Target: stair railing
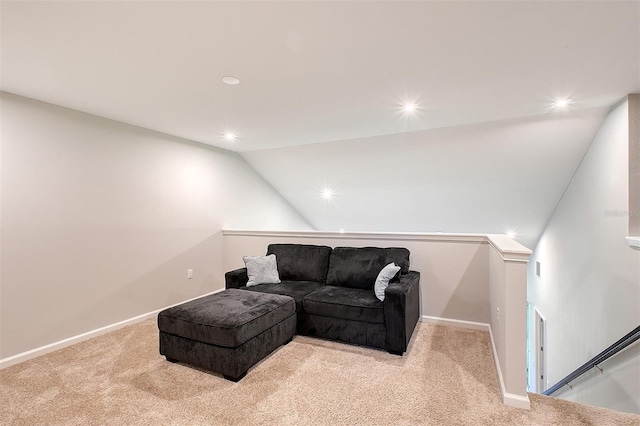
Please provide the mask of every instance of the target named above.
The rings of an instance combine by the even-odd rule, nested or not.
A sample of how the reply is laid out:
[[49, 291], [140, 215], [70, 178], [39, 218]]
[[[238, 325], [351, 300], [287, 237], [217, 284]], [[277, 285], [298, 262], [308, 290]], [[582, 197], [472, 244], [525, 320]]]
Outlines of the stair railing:
[[640, 339], [640, 325], [620, 339], [571, 373], [543, 392], [542, 394], [549, 396], [567, 384], [571, 387], [570, 383], [588, 371], [595, 367], [602, 372], [603, 370], [598, 366], [611, 357]]

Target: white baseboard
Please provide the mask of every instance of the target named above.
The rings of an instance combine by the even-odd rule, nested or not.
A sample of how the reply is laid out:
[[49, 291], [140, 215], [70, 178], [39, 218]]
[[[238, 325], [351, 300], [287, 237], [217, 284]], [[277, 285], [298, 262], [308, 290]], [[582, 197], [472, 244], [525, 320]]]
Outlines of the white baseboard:
[[439, 325], [476, 330], [489, 331], [491, 326], [487, 323], [476, 322], [461, 320], [421, 315], [421, 322], [424, 322]]
[[489, 332], [492, 349], [493, 354], [494, 358], [494, 362], [497, 373], [500, 390], [501, 394], [503, 397], [503, 402], [506, 406], [505, 396], [506, 394], [505, 386], [502, 373], [500, 364], [494, 339], [491, 327], [489, 327]]
[[491, 327], [489, 325], [489, 332], [495, 366], [497, 373], [500, 389], [504, 404], [512, 407], [530, 410], [530, 402], [527, 396], [518, 395], [506, 392], [506, 390], [497, 351]]
[[424, 315], [420, 317], [422, 322], [453, 327], [485, 331], [488, 331], [489, 333], [496, 371], [502, 397], [505, 405], [523, 409], [530, 409], [530, 402], [527, 396], [523, 396], [506, 392], [505, 386], [494, 339], [490, 324], [486, 323], [476, 322], [429, 316]]
[[509, 393], [503, 393], [503, 403], [508, 406], [514, 407], [516, 408], [530, 410], [530, 401], [528, 397]]
[[152, 318], [165, 309], [185, 303], [196, 299], [223, 291], [225, 289], [221, 289], [199, 296], [159, 309], [125, 320], [84, 333], [43, 346], [2, 359], [0, 359], [0, 369], [2, 369], [28, 360], [72, 345], [124, 327], [148, 319]]

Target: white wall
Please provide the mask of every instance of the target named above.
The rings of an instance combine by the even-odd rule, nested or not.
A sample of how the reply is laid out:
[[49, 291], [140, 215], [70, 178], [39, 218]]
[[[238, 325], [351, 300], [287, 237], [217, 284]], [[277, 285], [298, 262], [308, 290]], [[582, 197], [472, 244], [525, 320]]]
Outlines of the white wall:
[[[512, 230], [518, 231], [518, 240], [526, 246], [533, 247], [606, 113], [606, 109], [583, 110], [471, 125], [259, 151], [243, 152], [242, 156], [318, 229], [329, 231], [409, 232], [502, 233]], [[337, 194], [332, 202], [326, 202], [318, 196], [323, 185], [333, 186]]]
[[[262, 229], [311, 229], [309, 224], [237, 154], [2, 92], [1, 226], [1, 321], [0, 359], [170, 305], [223, 287], [222, 227]], [[186, 268], [194, 268], [194, 279], [186, 280]]]
[[[528, 273], [528, 299], [546, 320], [547, 333], [546, 338], [547, 387], [552, 385], [640, 324], [640, 251], [632, 250], [625, 239], [628, 234], [628, 218], [625, 213], [629, 208], [628, 175], [628, 103], [624, 101], [613, 107], [598, 131], [589, 149], [549, 222], [532, 256]], [[638, 348], [630, 348], [627, 353], [618, 355], [603, 364], [604, 373], [592, 372], [573, 384], [574, 390], [567, 388], [553, 395], [582, 402], [640, 414], [640, 360]], [[535, 276], [535, 261], [541, 263], [541, 279]]]

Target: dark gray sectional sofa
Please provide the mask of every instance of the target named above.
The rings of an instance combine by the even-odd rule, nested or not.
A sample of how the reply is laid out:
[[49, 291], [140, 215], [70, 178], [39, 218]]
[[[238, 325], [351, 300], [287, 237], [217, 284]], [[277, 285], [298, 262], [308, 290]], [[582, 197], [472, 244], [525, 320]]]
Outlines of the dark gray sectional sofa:
[[[348, 247], [335, 247], [294, 244], [270, 244], [266, 255], [275, 254], [281, 284], [262, 284], [246, 287], [248, 279], [246, 267], [225, 273], [226, 288], [239, 288], [251, 291], [291, 296], [295, 301], [298, 334], [313, 336], [354, 344], [384, 349], [394, 354], [402, 355], [406, 350], [420, 314], [419, 301], [419, 272], [409, 270], [409, 252], [406, 248]], [[399, 277], [391, 281], [385, 292], [385, 298], [382, 303], [374, 294], [374, 284], [379, 272], [392, 261], [401, 267]]]

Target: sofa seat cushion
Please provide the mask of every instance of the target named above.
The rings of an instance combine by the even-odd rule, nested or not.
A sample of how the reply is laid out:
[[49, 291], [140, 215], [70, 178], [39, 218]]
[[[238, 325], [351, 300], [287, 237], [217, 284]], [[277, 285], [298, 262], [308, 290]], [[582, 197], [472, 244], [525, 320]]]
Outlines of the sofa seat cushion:
[[274, 294], [289, 296], [295, 300], [296, 308], [297, 313], [303, 312], [303, 300], [305, 296], [321, 288], [322, 284], [317, 282], [309, 281], [284, 281], [277, 284], [263, 284], [250, 287], [244, 287], [241, 289], [251, 291]]
[[222, 292], [200, 298], [162, 311], [158, 316], [158, 325], [161, 332], [170, 334], [196, 341], [224, 347], [233, 348], [237, 347], [284, 320], [295, 314], [295, 304], [293, 298], [278, 295], [259, 293], [253, 293], [236, 289], [228, 289]]
[[309, 314], [335, 318], [381, 324], [385, 322], [384, 316], [383, 303], [377, 299], [373, 291], [360, 289], [325, 285], [318, 290], [306, 296], [303, 301], [304, 311]]
[[319, 282], [323, 284], [326, 282], [327, 271], [329, 266], [329, 259], [332, 249], [327, 246], [306, 245], [300, 244], [270, 244], [267, 249], [267, 256], [272, 254], [276, 255], [278, 273], [281, 280], [294, 281], [312, 281]]

